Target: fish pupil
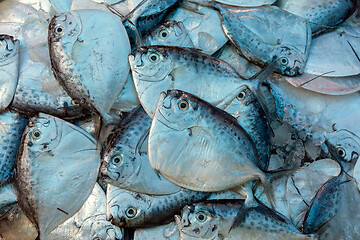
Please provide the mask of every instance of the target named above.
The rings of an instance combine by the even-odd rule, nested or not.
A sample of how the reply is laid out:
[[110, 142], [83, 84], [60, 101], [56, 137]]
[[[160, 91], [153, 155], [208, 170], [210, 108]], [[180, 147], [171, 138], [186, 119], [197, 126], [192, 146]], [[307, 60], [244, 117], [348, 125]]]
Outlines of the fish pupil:
[[34, 133], [35, 138], [36, 137], [40, 137], [40, 133], [37, 131], [35, 132]]
[[59, 29], [58, 27], [56, 31], [59, 33], [63, 32], [62, 31], [62, 28], [60, 26]]
[[339, 149], [338, 152], [339, 155], [342, 156], [344, 155], [344, 151], [341, 149]]
[[205, 219], [204, 214], [203, 216], [202, 214], [198, 216], [199, 220], [202, 221]]
[[180, 106], [182, 109], [186, 108], [186, 104], [185, 103], [181, 103]]
[[167, 37], [167, 33], [166, 32], [162, 32], [162, 37], [165, 38]]
[[151, 60], [154, 61], [158, 60], [157, 59], [157, 57], [153, 55], [152, 57], [151, 55]]

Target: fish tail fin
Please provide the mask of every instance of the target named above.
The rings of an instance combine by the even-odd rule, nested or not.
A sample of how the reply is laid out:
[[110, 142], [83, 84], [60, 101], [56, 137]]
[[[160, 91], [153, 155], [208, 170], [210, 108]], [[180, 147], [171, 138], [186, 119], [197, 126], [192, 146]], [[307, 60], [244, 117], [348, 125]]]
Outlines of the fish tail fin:
[[274, 191], [272, 187], [266, 177], [266, 175], [261, 175], [260, 178], [262, 184], [264, 189], [264, 193], [265, 193], [268, 200], [270, 204], [271, 208], [275, 209], [276, 207], [276, 203], [275, 198]]
[[259, 86], [261, 84], [266, 80], [267, 80], [270, 75], [276, 70], [276, 65], [277, 60], [276, 60], [269, 63], [263, 68], [258, 72], [252, 76], [249, 80], [251, 81], [253, 80], [257, 80]]

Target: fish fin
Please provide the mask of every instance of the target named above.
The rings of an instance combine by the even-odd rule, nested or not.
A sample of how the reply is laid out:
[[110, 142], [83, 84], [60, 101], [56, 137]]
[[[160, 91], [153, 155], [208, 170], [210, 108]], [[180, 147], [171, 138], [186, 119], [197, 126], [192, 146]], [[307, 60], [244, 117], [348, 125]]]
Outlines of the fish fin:
[[263, 68], [258, 72], [255, 74], [249, 79], [247, 80], [257, 80], [258, 82], [258, 84], [262, 84], [262, 82], [263, 82], [268, 79], [268, 78], [276, 69], [276, 62], [279, 60], [277, 59], [276, 59], [269, 63]]
[[276, 209], [276, 202], [274, 194], [274, 191], [272, 187], [268, 181], [264, 176], [260, 176], [260, 179], [264, 189], [264, 191], [272, 209]]
[[196, 8], [197, 7], [192, 6], [194, 3], [194, 5], [198, 5], [203, 6], [203, 5], [196, 2], [194, 2], [190, 0], [186, 1], [184, 1], [181, 6], [183, 8], [186, 10], [196, 13], [200, 15], [204, 15], [204, 13], [203, 13]]
[[146, 153], [147, 155], [148, 151], [148, 140], [150, 128], [150, 126], [143, 134], [140, 139], [135, 148], [135, 152], [139, 152], [137, 153], [141, 156], [142, 153]]

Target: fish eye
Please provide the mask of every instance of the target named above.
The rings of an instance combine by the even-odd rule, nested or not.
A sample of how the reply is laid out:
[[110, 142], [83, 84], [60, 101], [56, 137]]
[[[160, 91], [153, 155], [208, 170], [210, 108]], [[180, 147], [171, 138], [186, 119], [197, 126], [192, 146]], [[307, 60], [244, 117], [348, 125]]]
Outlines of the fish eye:
[[151, 53], [149, 56], [149, 60], [154, 63], [159, 61], [160, 58], [158, 54], [154, 53]]
[[189, 103], [185, 100], [180, 100], [178, 104], [179, 109], [183, 111], [186, 111], [189, 107]]
[[64, 29], [61, 25], [57, 25], [54, 29], [54, 30], [57, 35], [63, 35]]
[[168, 37], [169, 33], [166, 29], [164, 29], [159, 32], [159, 37], [162, 39], [166, 39]]
[[281, 59], [280, 57], [280, 63], [283, 65], [288, 65], [289, 61], [286, 57], [282, 57]]
[[207, 216], [206, 213], [202, 212], [198, 212], [197, 214], [196, 212], [196, 219], [200, 222], [205, 222], [207, 220]]
[[245, 90], [244, 90], [240, 92], [237, 97], [238, 100], [242, 101], [246, 98], [246, 94]]
[[117, 154], [119, 155], [115, 155], [111, 160], [114, 165], [118, 165], [118, 164], [122, 163], [122, 159], [121, 155]]
[[31, 135], [32, 139], [37, 140], [39, 140], [41, 137], [41, 131], [38, 129], [34, 129], [31, 133]]
[[337, 154], [341, 157], [345, 157], [346, 156], [346, 152], [342, 147], [338, 147], [337, 150]]
[[136, 208], [130, 207], [126, 209], [125, 213], [127, 217], [131, 218], [136, 217], [134, 216], [138, 213], [137, 212]]
[[101, 240], [101, 238], [100, 237], [97, 237], [93, 238], [93, 240]]

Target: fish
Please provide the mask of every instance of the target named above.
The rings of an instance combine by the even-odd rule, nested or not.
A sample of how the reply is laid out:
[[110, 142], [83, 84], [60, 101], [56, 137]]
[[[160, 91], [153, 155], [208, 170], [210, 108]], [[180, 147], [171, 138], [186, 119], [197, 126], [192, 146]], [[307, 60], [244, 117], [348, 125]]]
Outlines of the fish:
[[[266, 5], [271, 5], [277, 1], [275, 0], [254, 0], [250, 1], [242, 0], [214, 0], [215, 2], [227, 5], [243, 7], [256, 7]], [[212, 0], [191, 0], [192, 2], [196, 2], [200, 4], [204, 4], [204, 5], [208, 4], [212, 2]]]
[[277, 72], [288, 76], [295, 76], [303, 73], [309, 54], [311, 43], [311, 31], [309, 23], [302, 18], [273, 6], [264, 6], [253, 8], [242, 8], [213, 3], [212, 6], [219, 11], [222, 21], [222, 28], [230, 42], [234, 45], [245, 58], [263, 67], [271, 62], [275, 63]]
[[231, 115], [218, 108], [191, 94], [178, 90], [170, 90], [166, 93], [161, 93], [158, 102], [156, 112], [151, 125], [149, 135], [148, 148], [150, 163], [153, 169], [174, 183], [182, 187], [196, 191], [212, 192], [233, 189], [254, 180], [260, 180], [266, 190], [267, 195], [271, 198], [272, 192], [269, 186], [265, 174], [257, 165], [257, 152], [253, 142], [246, 132]]
[[37, 227], [41, 239], [47, 239], [48, 234], [58, 226], [76, 213], [81, 207], [91, 193], [96, 181], [100, 165], [100, 149], [95, 139], [82, 129], [61, 119], [39, 112], [39, 116], [31, 118], [29, 123], [25, 129], [22, 138], [20, 147], [18, 151], [15, 178], [15, 184], [18, 195], [19, 204], [26, 215]]
[[115, 186], [135, 192], [153, 195], [166, 195], [175, 193], [181, 190], [181, 188], [172, 183], [157, 173], [151, 168], [148, 155], [147, 147], [148, 143], [147, 138], [148, 131], [150, 127], [152, 119], [147, 115], [141, 106], [137, 106], [127, 117], [116, 130], [116, 131], [109, 136], [106, 142], [105, 151], [103, 155], [103, 163], [101, 168], [101, 172], [104, 177], [105, 181]]
[[144, 40], [145, 44], [150, 46], [153, 45], [159, 45], [174, 46], [194, 48], [194, 45], [184, 25], [181, 21], [166, 21], [161, 25], [151, 31], [148, 35], [144, 36]]
[[157, 196], [153, 196], [145, 194], [128, 191], [108, 184], [107, 193], [107, 220], [116, 226], [128, 228], [137, 228], [148, 227], [166, 224], [171, 222], [174, 215], [178, 212], [187, 204], [204, 200], [209, 196], [209, 193], [192, 191], [184, 189], [173, 194]]
[[20, 44], [18, 40], [14, 39], [14, 37], [9, 35], [1, 34], [0, 37], [0, 82], [1, 86], [0, 93], [1, 91], [0, 98], [0, 111], [3, 112], [10, 104], [14, 95], [18, 80], [19, 69], [20, 59]]
[[180, 240], [179, 232], [175, 222], [171, 222], [171, 223], [164, 225], [148, 228], [144, 228], [136, 229], [134, 233], [134, 240], [141, 240], [145, 239], [150, 240]]
[[215, 9], [197, 4], [183, 1], [187, 3], [182, 4], [167, 17], [167, 20], [182, 22], [190, 37], [196, 49], [200, 49], [204, 53], [211, 55], [213, 54], [226, 44], [227, 40], [225, 34], [222, 30], [220, 17]]
[[263, 205], [259, 204], [252, 206], [247, 206], [238, 200], [224, 200], [222, 201], [197, 203], [183, 207], [181, 215], [175, 215], [175, 220], [180, 232], [180, 240], [197, 239], [247, 239], [305, 239], [317, 239], [312, 235], [303, 235], [290, 221], [280, 214], [270, 209]]
[[21, 138], [24, 130], [28, 123], [28, 120], [17, 113], [8, 110], [0, 115], [0, 146], [1, 150], [0, 155], [0, 186], [7, 182], [13, 174], [14, 167], [16, 159], [17, 152], [21, 142]]
[[334, 30], [339, 25], [345, 21], [348, 17], [354, 13], [356, 4], [354, 0], [323, 0], [315, 2], [309, 0], [305, 1], [279, 0], [277, 4], [280, 8], [289, 12], [297, 15], [307, 20], [310, 24], [311, 30], [314, 37], [326, 32]]
[[50, 21], [48, 34], [49, 48], [51, 63], [57, 78], [60, 82], [68, 94], [78, 103], [100, 114], [104, 123], [109, 124], [118, 120], [118, 116], [112, 116], [109, 114], [112, 106], [119, 96], [127, 80], [130, 67], [126, 60], [130, 52], [130, 43], [123, 25], [120, 18], [110, 13], [98, 10], [77, 10], [57, 15]]
[[266, 118], [264, 117], [262, 108], [255, 94], [258, 88], [257, 86], [261, 79], [267, 77], [270, 68], [266, 68], [259, 73], [252, 80], [245, 80], [228, 64], [215, 58], [187, 48], [159, 46], [148, 46], [135, 50], [129, 57], [134, 83], [141, 103], [148, 115], [153, 118], [158, 97], [161, 92], [173, 89], [177, 89], [191, 93], [228, 112], [236, 117], [238, 121], [251, 137], [257, 148], [258, 152], [262, 152], [260, 158], [260, 166], [265, 171], [269, 160], [269, 147], [270, 129]]
[[345, 154], [350, 154], [345, 152], [343, 147], [334, 145], [327, 140], [325, 143], [331, 155], [341, 166], [341, 172], [339, 176], [330, 180], [321, 187], [313, 200], [309, 210], [306, 214], [303, 226], [304, 233], [316, 233], [319, 235], [319, 239], [357, 239], [360, 237], [359, 230], [359, 216], [357, 212], [360, 200], [360, 194], [354, 178], [349, 175], [358, 159], [358, 156], [353, 158], [349, 161], [344, 158]]
[[124, 87], [118, 98], [114, 104], [113, 105], [111, 111], [116, 113], [123, 112], [130, 112], [137, 107], [140, 103], [140, 102], [137, 95], [131, 73], [129, 73], [129, 75]]

